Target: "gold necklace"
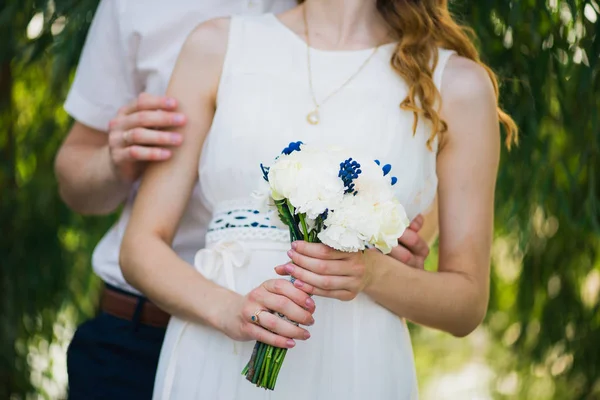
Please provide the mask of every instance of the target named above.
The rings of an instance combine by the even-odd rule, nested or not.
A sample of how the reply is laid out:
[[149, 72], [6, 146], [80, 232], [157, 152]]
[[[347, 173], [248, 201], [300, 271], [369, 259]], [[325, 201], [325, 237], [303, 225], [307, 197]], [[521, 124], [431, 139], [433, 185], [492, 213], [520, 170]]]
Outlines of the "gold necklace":
[[307, 48], [307, 56], [308, 76], [310, 92], [315, 108], [308, 113], [306, 117], [308, 123], [312, 125], [317, 125], [320, 121], [320, 117], [319, 108], [323, 105], [332, 97], [343, 89], [347, 85], [363, 70], [379, 49], [380, 45], [376, 46], [370, 55], [361, 65], [354, 74], [353, 74], [339, 87], [332, 92], [321, 101], [321, 103], [317, 102], [313, 85], [310, 52], [310, 40], [306, 12], [306, 5], [303, 5], [303, 15]]

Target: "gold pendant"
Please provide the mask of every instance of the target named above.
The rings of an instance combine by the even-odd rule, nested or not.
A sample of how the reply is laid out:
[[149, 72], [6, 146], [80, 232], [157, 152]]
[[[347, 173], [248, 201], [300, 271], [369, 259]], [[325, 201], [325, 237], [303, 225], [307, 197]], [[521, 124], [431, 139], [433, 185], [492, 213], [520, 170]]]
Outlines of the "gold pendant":
[[317, 125], [320, 121], [320, 117], [318, 108], [315, 108], [314, 110], [308, 113], [306, 118], [309, 124], [313, 125]]

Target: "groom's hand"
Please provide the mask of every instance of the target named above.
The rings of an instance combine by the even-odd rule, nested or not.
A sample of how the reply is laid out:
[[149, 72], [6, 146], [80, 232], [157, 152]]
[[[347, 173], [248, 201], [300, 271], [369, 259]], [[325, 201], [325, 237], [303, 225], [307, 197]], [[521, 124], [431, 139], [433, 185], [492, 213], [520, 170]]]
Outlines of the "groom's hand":
[[427, 243], [419, 234], [420, 231], [424, 224], [424, 218], [420, 213], [411, 223], [402, 236], [398, 240], [399, 245], [393, 248], [389, 255], [395, 259], [413, 268], [424, 269], [424, 263], [429, 254], [430, 249]]
[[177, 100], [170, 98], [143, 93], [133, 101], [120, 109], [116, 117], [109, 123], [109, 150], [113, 169], [122, 181], [131, 182], [137, 179], [141, 174], [147, 162], [167, 160], [171, 157], [171, 149], [180, 145], [184, 139], [179, 133], [169, 132], [168, 128], [183, 126], [186, 122], [185, 116], [177, 111]]

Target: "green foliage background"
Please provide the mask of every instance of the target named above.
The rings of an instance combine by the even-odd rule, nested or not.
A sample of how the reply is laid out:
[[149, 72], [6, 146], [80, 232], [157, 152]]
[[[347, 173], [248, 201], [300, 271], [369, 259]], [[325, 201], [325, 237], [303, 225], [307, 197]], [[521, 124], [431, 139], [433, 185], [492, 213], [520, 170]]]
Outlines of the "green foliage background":
[[[600, 287], [599, 150], [600, 70], [599, 5], [597, 1], [527, 0], [462, 0], [451, 3], [456, 14], [476, 31], [484, 60], [499, 74], [502, 84], [502, 104], [516, 119], [522, 131], [520, 146], [503, 156], [497, 191], [496, 224], [490, 309], [482, 331], [487, 344], [483, 350], [446, 335], [414, 327], [417, 362], [424, 383], [442, 369], [451, 371], [476, 354], [495, 370], [489, 385], [493, 398], [546, 399], [600, 399]], [[0, 0], [0, 297], [0, 398], [53, 397], [52, 386], [56, 344], [66, 341], [74, 323], [93, 313], [99, 283], [92, 275], [89, 261], [91, 250], [111, 222], [111, 218], [83, 218], [72, 213], [60, 202], [52, 169], [55, 153], [71, 123], [61, 106], [98, 0]], [[31, 38], [26, 34], [35, 15], [44, 20], [41, 33]], [[34, 354], [48, 354], [41, 362]]]

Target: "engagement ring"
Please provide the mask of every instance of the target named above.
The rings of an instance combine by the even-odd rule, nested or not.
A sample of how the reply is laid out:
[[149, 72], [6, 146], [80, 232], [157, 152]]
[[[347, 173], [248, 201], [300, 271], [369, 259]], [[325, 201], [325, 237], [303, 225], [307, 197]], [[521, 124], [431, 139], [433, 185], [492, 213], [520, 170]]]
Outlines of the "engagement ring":
[[251, 317], [251, 322], [256, 323], [254, 324], [260, 325], [259, 318], [260, 313], [261, 313], [267, 310], [262, 309], [258, 309]]

